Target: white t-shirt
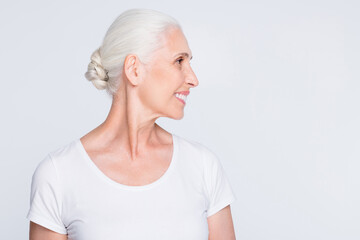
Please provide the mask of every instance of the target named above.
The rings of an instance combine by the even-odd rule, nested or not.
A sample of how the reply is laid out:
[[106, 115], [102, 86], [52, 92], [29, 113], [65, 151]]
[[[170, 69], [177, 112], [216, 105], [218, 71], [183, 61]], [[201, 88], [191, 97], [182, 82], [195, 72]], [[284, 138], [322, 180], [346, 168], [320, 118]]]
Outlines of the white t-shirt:
[[105, 175], [90, 158], [79, 139], [50, 152], [38, 165], [32, 177], [30, 203], [30, 208], [26, 218], [49, 229], [62, 234], [68, 234], [69, 240], [166, 240], [208, 240], [207, 218], [233, 202], [237, 199], [231, 187], [217, 155], [200, 143], [172, 134], [173, 142], [173, 155], [170, 165], [164, 174], [157, 180], [149, 184], [141, 186], [129, 186], [118, 183]]

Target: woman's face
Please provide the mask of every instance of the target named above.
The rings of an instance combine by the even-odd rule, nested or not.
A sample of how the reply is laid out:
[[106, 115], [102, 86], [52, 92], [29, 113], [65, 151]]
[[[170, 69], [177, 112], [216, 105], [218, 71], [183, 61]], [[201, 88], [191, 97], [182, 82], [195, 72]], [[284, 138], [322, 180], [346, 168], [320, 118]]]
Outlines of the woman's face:
[[[155, 114], [176, 119], [182, 119], [184, 112], [184, 105], [190, 103], [185, 99], [180, 99], [189, 93], [189, 89], [197, 86], [199, 82], [190, 65], [192, 54], [185, 37], [180, 29], [176, 28], [172, 28], [162, 36], [164, 43], [162, 48], [154, 52], [152, 60], [150, 64], [146, 65], [146, 75], [139, 89], [141, 101], [146, 107], [151, 109]], [[176, 93], [185, 91], [184, 95], [179, 97]]]

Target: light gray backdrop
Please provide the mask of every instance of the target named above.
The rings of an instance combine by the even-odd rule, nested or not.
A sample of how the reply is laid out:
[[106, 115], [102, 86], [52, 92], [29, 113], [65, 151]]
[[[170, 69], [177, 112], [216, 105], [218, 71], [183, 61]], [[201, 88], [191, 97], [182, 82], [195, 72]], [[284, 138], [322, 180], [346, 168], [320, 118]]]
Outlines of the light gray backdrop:
[[108, 27], [120, 13], [130, 8], [143, 7], [162, 11], [175, 17], [182, 25], [193, 53], [192, 65], [200, 83], [188, 98], [184, 118], [179, 121], [162, 118], [157, 122], [171, 132], [201, 142], [216, 152], [220, 158], [238, 198], [232, 209], [237, 239], [251, 240], [270, 239], [278, 240], [359, 239], [360, 213], [359, 209], [360, 165], [360, 112], [359, 107], [360, 5], [358, 1], [187, 1], [134, 0], [130, 1], [23, 1], [2, 2], [0, 10], [1, 121], [0, 200], [0, 239], [27, 239], [29, 222], [25, 217], [28, 211], [31, 177], [36, 166], [48, 152], [88, 132], [104, 120], [110, 107], [110, 101], [103, 92], [97, 90], [84, 76], [90, 55], [100, 44]]

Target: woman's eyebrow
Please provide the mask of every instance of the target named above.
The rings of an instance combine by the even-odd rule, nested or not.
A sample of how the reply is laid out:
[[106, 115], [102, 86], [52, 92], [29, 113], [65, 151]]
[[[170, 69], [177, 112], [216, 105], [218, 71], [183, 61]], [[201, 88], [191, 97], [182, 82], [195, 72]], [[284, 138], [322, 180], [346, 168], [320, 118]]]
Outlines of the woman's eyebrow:
[[[189, 58], [189, 54], [186, 52], [184, 52], [182, 53], [177, 54], [173, 57], [179, 56], [183, 56], [187, 58]], [[190, 60], [194, 57], [192, 56], [191, 56]]]

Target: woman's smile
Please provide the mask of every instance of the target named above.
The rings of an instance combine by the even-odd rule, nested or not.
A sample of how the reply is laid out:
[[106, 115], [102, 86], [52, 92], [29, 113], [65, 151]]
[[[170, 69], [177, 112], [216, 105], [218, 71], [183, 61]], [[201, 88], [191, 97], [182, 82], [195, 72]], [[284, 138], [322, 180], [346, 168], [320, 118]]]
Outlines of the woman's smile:
[[186, 104], [187, 95], [189, 94], [189, 91], [182, 91], [184, 92], [179, 92], [175, 93], [175, 97], [184, 104]]

